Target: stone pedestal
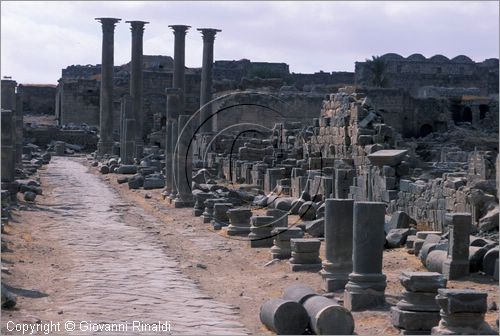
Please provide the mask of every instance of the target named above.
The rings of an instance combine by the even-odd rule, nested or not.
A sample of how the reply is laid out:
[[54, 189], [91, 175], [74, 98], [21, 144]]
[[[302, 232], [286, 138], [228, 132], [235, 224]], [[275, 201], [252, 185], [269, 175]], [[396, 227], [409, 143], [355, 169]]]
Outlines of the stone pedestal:
[[439, 289], [436, 298], [437, 303], [441, 309], [440, 312], [441, 319], [438, 325], [432, 328], [432, 335], [492, 335], [497, 334], [484, 320], [484, 316], [487, 310], [487, 293], [473, 290], [445, 289]]
[[213, 222], [213, 226], [215, 230], [219, 230], [224, 226], [228, 226], [229, 224], [229, 218], [227, 215], [227, 211], [232, 207], [232, 203], [214, 203]]
[[354, 201], [349, 199], [326, 199], [325, 204], [325, 254], [326, 258], [323, 262], [323, 268], [321, 272], [323, 279], [323, 289], [328, 292], [339, 290], [344, 290], [349, 275], [352, 271], [352, 254], [353, 232], [353, 209]]
[[205, 207], [205, 201], [211, 197], [213, 197], [214, 196], [210, 193], [204, 192], [199, 192], [194, 195], [195, 201], [193, 212], [193, 216], [199, 217], [203, 214]]
[[121, 20], [116, 18], [95, 18], [102, 23], [102, 27], [103, 34], [102, 47], [101, 78], [100, 93], [100, 130], [97, 154], [101, 156], [105, 154], [111, 154], [111, 150], [113, 143], [113, 84], [114, 62], [114, 32], [115, 24]]
[[291, 245], [290, 240], [294, 238], [303, 238], [304, 232], [302, 229], [295, 227], [288, 228], [284, 227], [276, 227], [270, 232], [274, 237], [273, 243], [275, 244], [271, 248], [271, 254], [273, 259], [289, 259], [291, 256]]
[[273, 243], [273, 238], [271, 232], [273, 228], [274, 217], [270, 216], [252, 216], [251, 219], [251, 225], [250, 230], [251, 232], [248, 236], [250, 243], [250, 248], [272, 247]]
[[319, 256], [319, 250], [322, 242], [318, 239], [310, 239], [294, 238], [290, 240], [291, 248], [291, 257], [289, 261], [291, 268], [292, 272], [302, 271], [318, 272], [321, 268], [321, 259]]
[[252, 211], [249, 209], [231, 209], [227, 211], [227, 215], [230, 223], [227, 229], [227, 234], [231, 236], [239, 235], [246, 236], [250, 233], [250, 219], [252, 216]]
[[274, 219], [273, 227], [277, 228], [278, 227], [283, 227], [287, 228], [288, 226], [288, 212], [283, 210], [277, 209], [270, 209], [266, 210], [266, 216], [270, 216], [274, 217], [275, 221]]
[[201, 216], [203, 223], [209, 223], [212, 221], [213, 217], [214, 204], [217, 203], [224, 203], [226, 200], [222, 198], [217, 199], [211, 198], [213, 199], [207, 199], [205, 202], [205, 210]]
[[385, 214], [385, 203], [377, 202], [354, 202], [353, 253], [353, 271], [348, 278], [349, 280], [345, 287], [344, 298], [344, 306], [352, 311], [360, 311], [376, 307], [385, 304], [385, 299], [386, 277], [382, 272], [382, 268], [383, 252], [385, 240], [384, 230]]
[[432, 328], [438, 324], [440, 318], [438, 306], [435, 299], [438, 289], [446, 287], [446, 281], [441, 274], [433, 272], [403, 272], [400, 278], [401, 283], [405, 289], [402, 292], [403, 296], [402, 300], [398, 302], [396, 306], [391, 308], [391, 321], [394, 326], [402, 330], [404, 334], [422, 333], [429, 334]]
[[447, 221], [449, 232], [449, 242], [447, 259], [443, 263], [443, 274], [447, 279], [452, 280], [458, 279], [463, 277], [469, 275], [469, 235], [472, 222], [471, 215], [468, 213], [446, 213], [445, 220]]

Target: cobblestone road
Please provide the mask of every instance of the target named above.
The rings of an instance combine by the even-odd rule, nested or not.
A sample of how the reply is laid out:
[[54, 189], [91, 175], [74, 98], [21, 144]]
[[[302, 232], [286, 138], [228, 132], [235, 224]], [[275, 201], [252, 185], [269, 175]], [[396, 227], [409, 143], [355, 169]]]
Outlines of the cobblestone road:
[[172, 334], [245, 334], [246, 330], [238, 320], [238, 310], [204, 295], [193, 281], [184, 276], [180, 271], [177, 262], [168, 255], [154, 235], [127, 223], [129, 217], [140, 217], [143, 222], [156, 220], [142, 209], [125, 204], [113, 190], [97, 177], [88, 172], [86, 167], [73, 159], [62, 157], [54, 157], [44, 174], [47, 182], [52, 186], [55, 203], [52, 207], [58, 217], [57, 224], [52, 229], [60, 236], [61, 244], [69, 246], [74, 251], [76, 268], [66, 275], [71, 282], [75, 284], [71, 291], [55, 299], [64, 311], [64, 319], [78, 321], [84, 320], [100, 323], [108, 323], [138, 320], [150, 323], [169, 321]]

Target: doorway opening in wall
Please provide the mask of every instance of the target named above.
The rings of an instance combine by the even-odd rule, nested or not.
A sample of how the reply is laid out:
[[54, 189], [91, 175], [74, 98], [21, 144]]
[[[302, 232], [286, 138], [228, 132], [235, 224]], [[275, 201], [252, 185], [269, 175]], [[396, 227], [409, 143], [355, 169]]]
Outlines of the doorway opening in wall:
[[421, 126], [419, 132], [419, 137], [424, 137], [433, 132], [433, 127], [429, 124], [425, 124]]
[[480, 104], [479, 107], [479, 118], [480, 120], [485, 119], [486, 115], [489, 111], [489, 106], [485, 104]]
[[468, 106], [466, 106], [463, 111], [463, 121], [466, 122], [472, 122], [472, 111], [470, 107]]

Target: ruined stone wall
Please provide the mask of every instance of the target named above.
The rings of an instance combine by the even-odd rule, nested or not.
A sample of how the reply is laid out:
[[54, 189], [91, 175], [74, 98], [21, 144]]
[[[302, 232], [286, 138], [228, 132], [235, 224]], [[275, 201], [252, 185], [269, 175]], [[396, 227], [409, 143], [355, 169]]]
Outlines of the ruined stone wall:
[[294, 93], [285, 93], [269, 92], [270, 96], [261, 94], [247, 95], [235, 95], [216, 101], [213, 105], [213, 111], [215, 115], [213, 118], [214, 129], [221, 130], [231, 125], [242, 123], [253, 123], [267, 127], [272, 128], [275, 123], [285, 120], [302, 122], [307, 126], [317, 114], [317, 112], [321, 107], [324, 95], [320, 94]]
[[59, 123], [61, 125], [73, 123], [76, 124], [80, 124], [85, 123], [89, 125], [99, 125], [99, 110], [100, 88], [99, 82], [95, 80], [83, 79], [79, 79], [77, 80], [61, 80], [57, 88], [59, 99], [60, 98], [58, 111]]
[[20, 94], [22, 99], [23, 107], [23, 114], [38, 114], [55, 115], [55, 110], [56, 86], [49, 84], [44, 85], [42, 84], [38, 85], [30, 84], [19, 84], [17, 90], [18, 94]]
[[301, 90], [307, 85], [321, 84], [326, 85], [340, 84], [349, 85], [354, 84], [354, 72], [334, 72], [330, 73], [321, 71], [312, 74], [294, 73], [290, 74], [291, 80], [295, 87]]
[[[460, 55], [450, 60], [444, 56], [440, 55], [436, 55], [427, 59], [418, 53], [405, 58], [397, 54], [387, 54], [380, 57], [386, 62], [386, 68], [384, 72], [387, 82], [387, 87], [405, 88], [415, 95], [420, 87], [425, 86], [452, 87], [479, 88], [482, 95], [494, 94], [498, 92], [498, 80], [494, 84], [493, 77], [498, 78], [498, 59], [493, 59], [487, 60], [481, 63], [476, 63], [466, 56]], [[359, 85], [373, 85], [372, 81], [373, 75], [370, 70], [368, 62], [355, 62], [355, 82]]]

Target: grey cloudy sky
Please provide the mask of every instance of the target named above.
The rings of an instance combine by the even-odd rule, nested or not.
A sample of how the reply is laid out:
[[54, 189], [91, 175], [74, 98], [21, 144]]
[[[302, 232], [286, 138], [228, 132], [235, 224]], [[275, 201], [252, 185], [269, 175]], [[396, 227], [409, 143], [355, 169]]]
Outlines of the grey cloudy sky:
[[95, 17], [115, 17], [124, 19], [116, 28], [115, 43], [115, 64], [127, 63], [130, 58], [130, 30], [126, 20], [142, 20], [151, 22], [146, 27], [144, 38], [144, 53], [150, 55], [173, 55], [173, 35], [167, 25], [186, 24], [193, 27], [188, 34], [186, 44], [186, 66], [200, 67], [202, 54], [202, 38], [195, 28], [205, 27], [222, 29], [215, 41], [215, 60], [247, 58], [254, 61], [287, 62], [292, 72], [312, 73], [318, 71], [353, 71], [355, 61], [394, 51], [404, 56], [419, 52], [428, 57], [438, 53], [452, 58], [462, 53], [477, 61], [499, 56], [499, 1], [390, 2], [332, 2], [254, 2], [224, 1], [220, 2], [154, 1], [135, 2], [121, 1], [65, 1], [61, 2], [37, 1], [29, 2], [1, 1], [1, 75], [11, 76], [20, 83], [56, 83], [62, 68], [72, 64], [100, 64], [101, 46], [101, 28]]

